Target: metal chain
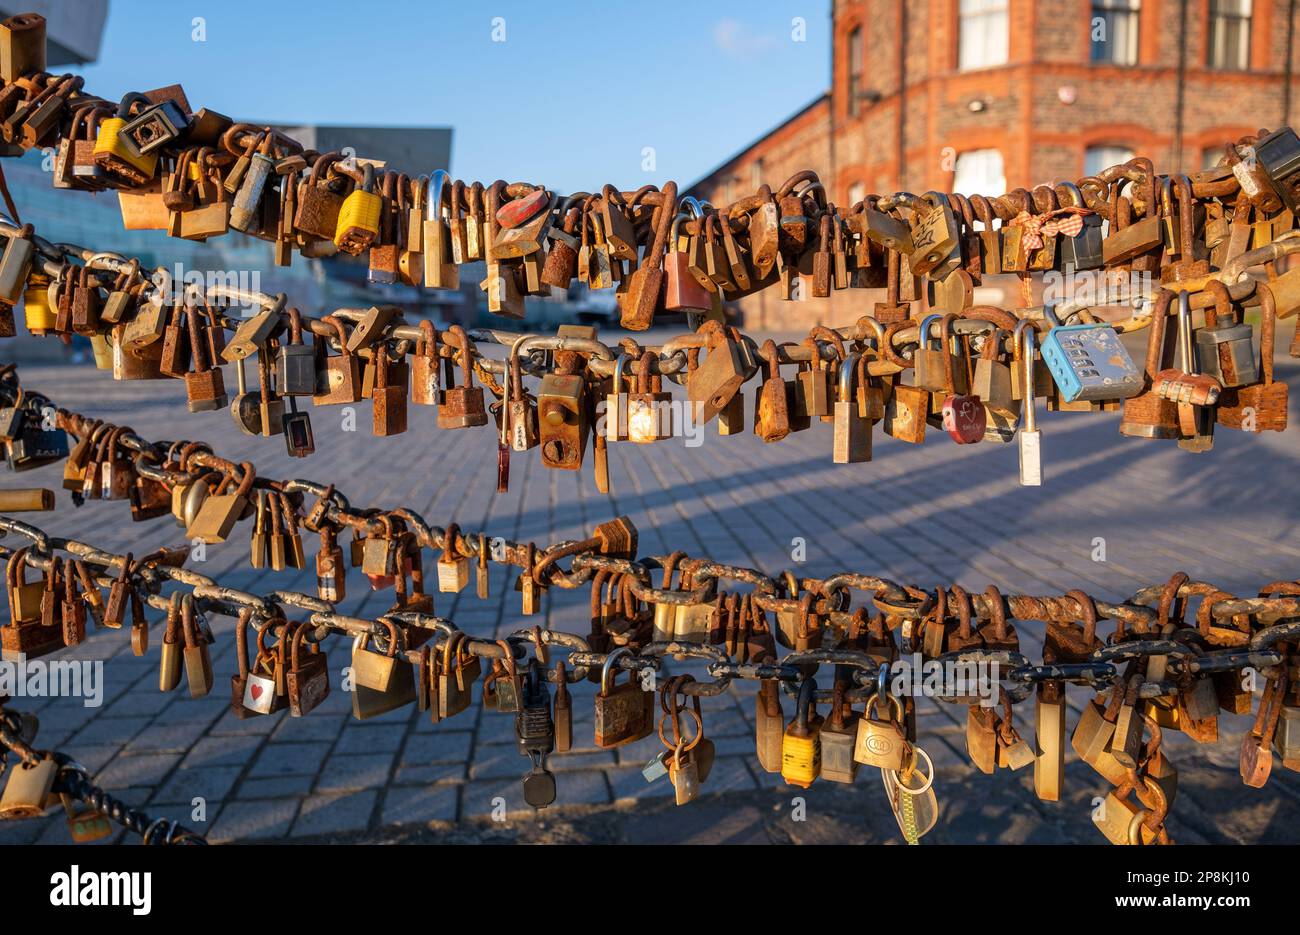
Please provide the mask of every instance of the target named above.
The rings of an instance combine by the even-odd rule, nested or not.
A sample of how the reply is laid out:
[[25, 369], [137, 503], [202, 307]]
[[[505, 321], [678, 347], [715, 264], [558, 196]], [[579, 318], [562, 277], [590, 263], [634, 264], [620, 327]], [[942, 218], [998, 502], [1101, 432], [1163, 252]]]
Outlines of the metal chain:
[[172, 820], [150, 818], [146, 813], [127, 804], [91, 781], [86, 769], [64, 752], [35, 749], [21, 737], [21, 716], [5, 707], [0, 698], [0, 760], [7, 760], [7, 753], [14, 753], [22, 763], [32, 764], [51, 757], [59, 765], [52, 791], [55, 795], [66, 795], [142, 838], [142, 844], [156, 844], [206, 845], [206, 840], [202, 836]]
[[[1263, 670], [1281, 664], [1284, 655], [1276, 644], [1297, 637], [1300, 600], [1293, 597], [1251, 598], [1252, 616], [1261, 626], [1242, 636], [1248, 648], [1199, 651], [1182, 642], [1146, 638], [1120, 639], [1091, 650], [1087, 662], [1035, 666], [1020, 652], [974, 649], [941, 654], [936, 661], [953, 666], [996, 663], [1007, 683], [1006, 690], [1014, 702], [1026, 699], [1037, 683], [1054, 680], [1103, 688], [1121, 676], [1120, 663], [1160, 655], [1172, 655], [1169, 665], [1174, 676], [1254, 668]], [[247, 610], [257, 630], [286, 621], [286, 608], [307, 612], [315, 630], [305, 638], [316, 643], [332, 632], [352, 638], [367, 636], [386, 649], [392, 623], [402, 630], [433, 632], [419, 640], [403, 639], [405, 645], [429, 643], [430, 649], [461, 633], [452, 621], [435, 615], [397, 609], [370, 620], [337, 613], [333, 604], [309, 594], [280, 590], [258, 595], [223, 585], [207, 576], [166, 564], [163, 558], [145, 558], [132, 563], [127, 581], [149, 606], [166, 611], [172, 599], [161, 591], [166, 582], [190, 591], [199, 610], [235, 617]], [[827, 664], [852, 668], [851, 680], [859, 686], [845, 696], [855, 702], [870, 698], [883, 664], [879, 658], [855, 649], [813, 649], [793, 651], [771, 665], [737, 664], [725, 650], [714, 644], [677, 640], [632, 647], [616, 661], [623, 670], [658, 669], [663, 655], [702, 659], [714, 681], [690, 683], [681, 690], [691, 696], [719, 695], [732, 680], [776, 679], [790, 686], [805, 677], [801, 667]], [[0, 516], [0, 533], [16, 533], [34, 544], [21, 558], [27, 566], [46, 573], [59, 550], [102, 570], [92, 578], [101, 587], [111, 587], [129, 556], [101, 549], [80, 541], [51, 536], [31, 524]], [[608, 652], [594, 652], [584, 635], [543, 629], [545, 642], [571, 649], [569, 681], [579, 681], [608, 658]], [[465, 637], [464, 649], [488, 659], [506, 658], [498, 642]], [[1238, 599], [1228, 594], [1209, 609], [1210, 618], [1229, 621], [1238, 616]], [[1142, 698], [1173, 696], [1182, 690], [1176, 678], [1144, 685]], [[534, 629], [525, 627], [508, 637], [516, 658], [523, 658], [534, 639]], [[1010, 595], [1006, 604], [1050, 606], [1051, 600]], [[1039, 617], [1051, 626], [1082, 622], [1082, 615]], [[1209, 588], [1205, 583], [1187, 581], [1178, 591], [1180, 599]], [[397, 652], [412, 663], [420, 661], [420, 649], [400, 647]], [[1140, 616], [1151, 610], [1133, 599], [1121, 605]], [[937, 694], [938, 700], [968, 704], [964, 694]], [[0, 544], [0, 560], [8, 560], [18, 549]], [[649, 576], [651, 562], [639, 565]], [[828, 690], [817, 697], [828, 700]]]
[[[310, 169], [321, 155], [273, 128], [233, 122], [205, 110], [202, 114], [220, 127], [204, 126], [204, 131], [218, 143], [218, 152], [207, 157], [206, 166], [231, 167], [241, 181], [255, 150], [262, 144], [263, 157], [271, 157], [266, 175], [296, 175]], [[671, 191], [670, 208], [676, 208], [676, 183], [666, 182], [663, 193], [651, 185], [634, 192], [622, 192], [606, 185], [565, 198], [534, 183], [464, 182], [445, 177], [445, 187], [457, 196], [448, 213], [458, 213], [470, 192], [487, 192], [494, 200], [524, 200], [545, 193], [546, 210], [566, 213], [587, 198], [626, 207], [659, 207]], [[130, 93], [118, 105], [84, 91], [78, 82], [64, 90], [54, 126], [37, 135], [25, 133], [22, 119], [8, 122], [2, 130], [6, 141], [27, 149], [70, 142], [79, 114], [106, 114], [120, 111], [143, 122], [163, 108]], [[1154, 209], [1158, 197], [1152, 161], [1140, 157], [1072, 182], [1083, 209], [1111, 219], [1114, 210], [1110, 197], [1112, 188], [1131, 183], [1133, 208], [1139, 215]], [[165, 130], [161, 140], [150, 138], [149, 153], [100, 173], [93, 187], [134, 190], [158, 174], [159, 156], [175, 160], [196, 144], [182, 133], [156, 120], [149, 125], [151, 131]], [[813, 170], [800, 170], [774, 190], [766, 185], [714, 212], [729, 224], [754, 212], [761, 204], [774, 198], [795, 197], [815, 222], [831, 207], [822, 184]], [[1061, 185], [1021, 189], [984, 200], [992, 215], [1005, 223], [1052, 214]], [[1224, 146], [1232, 151], [1216, 166], [1188, 178], [1188, 189], [1194, 198], [1233, 199], [1242, 188], [1230, 164], [1241, 159], [1236, 147], [1248, 146], [1260, 137], [1250, 134]], [[907, 191], [884, 196], [868, 194], [850, 209], [852, 214], [865, 205], [880, 211], [914, 210], [918, 198]], [[30, 99], [64, 83], [67, 77], [38, 72], [16, 81]], [[691, 234], [705, 233], [704, 210], [712, 206], [690, 197], [682, 199], [697, 209], [686, 227]], [[338, 170], [359, 183], [366, 160], [354, 156], [339, 163]], [[392, 178], [418, 195], [420, 188], [413, 176], [391, 172]], [[185, 113], [174, 98], [169, 102], [188, 128], [199, 116]], [[117, 130], [119, 139], [134, 139], [123, 126]], [[488, 203], [484, 198], [474, 203], [479, 209]], [[129, 151], [136, 144], [118, 143]], [[78, 185], [75, 175], [66, 187]], [[651, 233], [660, 225], [650, 220]], [[441, 201], [442, 187], [435, 193]]]

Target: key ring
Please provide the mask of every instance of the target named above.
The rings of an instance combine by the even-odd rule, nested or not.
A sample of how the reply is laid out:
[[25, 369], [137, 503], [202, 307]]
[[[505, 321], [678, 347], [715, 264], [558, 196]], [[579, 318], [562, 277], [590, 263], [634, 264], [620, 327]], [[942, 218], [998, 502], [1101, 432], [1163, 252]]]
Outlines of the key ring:
[[[928, 754], [918, 745], [912, 744], [913, 756], [908, 770], [904, 771], [896, 770], [882, 770], [882, 775], [885, 779], [887, 788], [891, 781], [899, 787], [902, 791], [912, 795], [922, 795], [933, 787], [934, 771], [933, 762]], [[929, 772], [928, 777], [923, 770], [919, 770], [925, 779], [921, 788], [913, 789], [905, 785], [899, 777], [905, 772], [913, 774], [917, 773], [918, 761], [921, 757], [925, 760], [925, 767]]]
[[[702, 737], [702, 720], [693, 708], [683, 708], [685, 712], [695, 720], [696, 733], [688, 743], [681, 740], [677, 715], [681, 712], [676, 712], [661, 717], [658, 727], [658, 736], [662, 743], [669, 749], [681, 748], [681, 752], [687, 752], [697, 746]], [[674, 721], [674, 732], [679, 738], [676, 743], [670, 743], [665, 736], [663, 724], [670, 719]]]

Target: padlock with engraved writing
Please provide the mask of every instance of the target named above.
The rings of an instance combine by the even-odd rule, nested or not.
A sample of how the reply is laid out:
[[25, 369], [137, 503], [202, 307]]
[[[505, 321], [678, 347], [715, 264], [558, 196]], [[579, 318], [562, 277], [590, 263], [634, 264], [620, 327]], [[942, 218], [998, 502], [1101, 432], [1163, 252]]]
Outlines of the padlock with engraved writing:
[[[903, 769], [910, 756], [910, 748], [902, 726], [903, 708], [898, 698], [878, 691], [868, 701], [864, 714], [858, 721], [854, 757], [859, 763], [884, 769]], [[887, 704], [890, 709], [882, 719], [880, 708]]]
[[910, 227], [913, 250], [909, 255], [912, 274], [926, 276], [936, 282], [944, 279], [961, 265], [960, 237], [954, 213], [946, 195], [932, 190], [914, 201]]

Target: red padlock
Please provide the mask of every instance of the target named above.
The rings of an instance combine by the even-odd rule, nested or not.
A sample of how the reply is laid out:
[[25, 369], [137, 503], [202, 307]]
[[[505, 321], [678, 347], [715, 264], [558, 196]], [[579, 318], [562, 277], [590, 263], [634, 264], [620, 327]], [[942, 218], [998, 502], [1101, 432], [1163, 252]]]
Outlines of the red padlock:
[[496, 219], [499, 229], [506, 230], [517, 227], [532, 219], [543, 209], [549, 205], [550, 195], [545, 189], [540, 188], [525, 196], [508, 201], [497, 210]]
[[957, 444], [970, 444], [982, 441], [985, 433], [987, 412], [979, 397], [972, 395], [950, 395], [945, 398], [942, 409], [942, 426]]

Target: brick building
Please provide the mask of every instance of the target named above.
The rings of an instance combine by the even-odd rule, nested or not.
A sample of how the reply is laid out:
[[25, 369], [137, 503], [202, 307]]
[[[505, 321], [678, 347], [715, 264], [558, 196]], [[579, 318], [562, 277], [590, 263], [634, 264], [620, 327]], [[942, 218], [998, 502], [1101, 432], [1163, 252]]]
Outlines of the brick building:
[[[690, 192], [721, 204], [754, 190], [760, 179], [775, 186], [799, 168], [816, 169], [832, 202], [847, 207], [868, 192], [947, 190], [996, 195], [1014, 187], [1085, 175], [1139, 153], [1152, 157], [1160, 170], [1194, 171], [1219, 159], [1222, 141], [1290, 121], [1296, 82], [1296, 0], [832, 0], [833, 65], [831, 89], [696, 183]], [[801, 303], [784, 302], [765, 292], [736, 303], [752, 327], [796, 328], [820, 321], [837, 325], [851, 321], [875, 300], [859, 291]]]

